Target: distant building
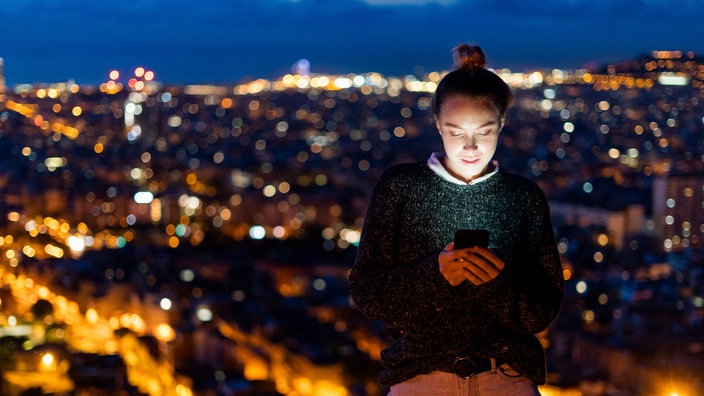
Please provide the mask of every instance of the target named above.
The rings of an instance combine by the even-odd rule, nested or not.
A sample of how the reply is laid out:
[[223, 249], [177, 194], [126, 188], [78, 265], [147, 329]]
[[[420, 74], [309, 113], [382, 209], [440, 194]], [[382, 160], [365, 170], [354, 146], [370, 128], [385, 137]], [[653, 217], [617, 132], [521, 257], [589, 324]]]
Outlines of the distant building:
[[608, 234], [609, 240], [616, 250], [621, 250], [624, 248], [625, 242], [629, 236], [643, 234], [645, 221], [644, 209], [642, 205], [635, 204], [629, 205], [622, 210], [610, 210], [597, 207], [553, 201], [550, 205], [552, 215], [561, 219], [561, 222], [582, 228], [593, 226], [600, 226], [605, 228]]
[[653, 218], [656, 236], [663, 241], [663, 248], [667, 251], [680, 251], [690, 247], [699, 247], [704, 246], [704, 176], [664, 176], [656, 179], [653, 184]]
[[291, 69], [292, 73], [303, 76], [309, 76], [310, 74], [310, 62], [306, 59], [301, 59], [294, 63], [294, 64]]

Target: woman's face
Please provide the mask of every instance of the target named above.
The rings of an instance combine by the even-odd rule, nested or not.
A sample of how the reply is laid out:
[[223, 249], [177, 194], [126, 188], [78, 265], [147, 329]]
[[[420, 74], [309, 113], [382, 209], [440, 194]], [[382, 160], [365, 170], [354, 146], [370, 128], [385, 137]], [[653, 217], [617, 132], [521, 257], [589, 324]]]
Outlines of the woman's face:
[[463, 96], [451, 96], [443, 103], [436, 119], [436, 125], [442, 138], [444, 148], [446, 155], [444, 165], [452, 175], [466, 182], [470, 181], [484, 174], [496, 150], [499, 132], [503, 126], [503, 122], [495, 105], [486, 99], [476, 99]]

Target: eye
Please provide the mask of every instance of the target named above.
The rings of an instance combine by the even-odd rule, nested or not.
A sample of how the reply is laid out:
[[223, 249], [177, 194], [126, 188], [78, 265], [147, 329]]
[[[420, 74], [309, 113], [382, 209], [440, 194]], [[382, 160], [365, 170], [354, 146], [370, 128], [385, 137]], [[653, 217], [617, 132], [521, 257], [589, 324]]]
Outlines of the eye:
[[495, 130], [493, 129], [486, 129], [478, 131], [475, 133], [480, 136], [488, 136], [494, 133]]

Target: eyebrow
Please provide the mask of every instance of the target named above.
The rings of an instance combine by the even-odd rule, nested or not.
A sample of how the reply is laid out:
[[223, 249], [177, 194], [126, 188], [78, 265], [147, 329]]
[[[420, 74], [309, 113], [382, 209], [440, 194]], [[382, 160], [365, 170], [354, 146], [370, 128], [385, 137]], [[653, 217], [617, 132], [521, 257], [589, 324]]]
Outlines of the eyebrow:
[[[486, 123], [482, 124], [475, 128], [473, 129], [480, 129], [488, 126], [499, 125], [499, 121], [487, 121]], [[446, 122], [442, 124], [448, 127], [450, 127], [459, 129], [463, 129], [462, 127], [453, 123], [450, 122]]]

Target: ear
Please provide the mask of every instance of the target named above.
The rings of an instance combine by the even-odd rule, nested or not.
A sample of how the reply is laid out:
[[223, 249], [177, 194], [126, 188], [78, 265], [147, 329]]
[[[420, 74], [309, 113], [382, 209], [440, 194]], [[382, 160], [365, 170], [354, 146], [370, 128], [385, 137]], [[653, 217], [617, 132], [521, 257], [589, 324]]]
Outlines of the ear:
[[435, 124], [438, 132], [439, 133], [441, 134], [440, 122], [437, 115], [432, 116], [434, 117]]

